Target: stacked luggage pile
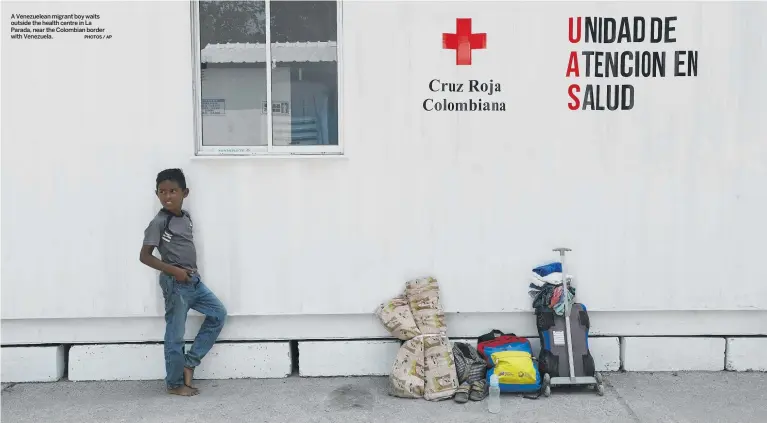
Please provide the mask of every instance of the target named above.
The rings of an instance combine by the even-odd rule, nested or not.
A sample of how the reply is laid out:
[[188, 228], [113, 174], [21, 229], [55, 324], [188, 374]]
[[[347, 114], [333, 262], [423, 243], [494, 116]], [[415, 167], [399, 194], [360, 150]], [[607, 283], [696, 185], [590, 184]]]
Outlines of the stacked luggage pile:
[[571, 285], [572, 277], [565, 272], [565, 248], [553, 250], [560, 253], [560, 261], [534, 268], [529, 292], [532, 297], [541, 349], [536, 359], [528, 338], [504, 333], [496, 329], [477, 338], [477, 348], [465, 343], [451, 342], [446, 335], [445, 315], [440, 302], [440, 290], [436, 279], [429, 277], [408, 281], [404, 293], [380, 305], [375, 314], [391, 334], [404, 342], [397, 355], [389, 379], [389, 395], [406, 398], [422, 398], [432, 401], [454, 398], [456, 402], [479, 401], [485, 398], [491, 381], [497, 381], [500, 392], [525, 394], [525, 398], [536, 399], [542, 395], [549, 397], [553, 386], [577, 385], [593, 387], [600, 396], [604, 394], [603, 378], [595, 369], [594, 360], [589, 350], [589, 318], [585, 305], [575, 302], [575, 288]]

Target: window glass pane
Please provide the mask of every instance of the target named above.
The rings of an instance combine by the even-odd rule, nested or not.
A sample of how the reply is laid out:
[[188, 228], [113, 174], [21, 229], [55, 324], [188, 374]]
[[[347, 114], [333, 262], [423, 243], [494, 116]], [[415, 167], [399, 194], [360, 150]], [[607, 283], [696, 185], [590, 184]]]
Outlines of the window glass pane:
[[270, 5], [271, 23], [272, 84], [273, 116], [273, 142], [274, 146], [299, 145], [338, 145], [338, 73], [337, 50], [337, 1], [272, 1]]
[[266, 32], [265, 1], [219, 1], [203, 0], [199, 2], [202, 115], [202, 145], [207, 146], [267, 146], [266, 74], [265, 53]]

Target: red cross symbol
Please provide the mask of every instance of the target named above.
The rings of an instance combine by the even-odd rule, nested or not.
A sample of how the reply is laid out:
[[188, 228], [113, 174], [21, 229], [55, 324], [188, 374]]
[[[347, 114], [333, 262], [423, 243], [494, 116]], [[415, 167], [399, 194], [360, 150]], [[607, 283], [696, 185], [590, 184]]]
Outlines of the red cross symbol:
[[473, 34], [471, 28], [471, 18], [459, 18], [455, 20], [457, 29], [455, 34], [447, 33], [443, 33], [442, 39], [443, 49], [452, 49], [456, 50], [456, 65], [471, 65], [472, 53], [472, 49], [485, 49], [487, 42], [487, 33], [479, 33]]

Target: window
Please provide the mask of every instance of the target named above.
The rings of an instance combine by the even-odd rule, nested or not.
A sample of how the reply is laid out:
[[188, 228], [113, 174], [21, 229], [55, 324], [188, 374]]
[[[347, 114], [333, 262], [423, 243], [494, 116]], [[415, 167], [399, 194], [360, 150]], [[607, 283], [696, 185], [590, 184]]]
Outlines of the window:
[[201, 0], [192, 2], [193, 38], [195, 56], [195, 117], [198, 155], [319, 154], [342, 154], [342, 144], [339, 140], [339, 45], [340, 1], [301, 1], [257, 0], [249, 1]]

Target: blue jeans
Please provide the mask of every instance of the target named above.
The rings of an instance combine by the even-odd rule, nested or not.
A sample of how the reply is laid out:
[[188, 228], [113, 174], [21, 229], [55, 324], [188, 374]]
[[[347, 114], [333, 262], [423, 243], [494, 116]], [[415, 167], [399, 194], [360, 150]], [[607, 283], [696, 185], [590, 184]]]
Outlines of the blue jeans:
[[[160, 284], [165, 302], [165, 313], [166, 329], [164, 341], [164, 351], [166, 367], [166, 386], [171, 389], [183, 386], [183, 367], [193, 368], [197, 367], [202, 359], [210, 350], [216, 341], [225, 323], [227, 312], [223, 304], [201, 281], [199, 275], [195, 274], [191, 276], [189, 281], [184, 283], [178, 282], [172, 276], [161, 273], [160, 278]], [[206, 316], [189, 352], [185, 354], [185, 342], [184, 338], [186, 319], [190, 308]]]

